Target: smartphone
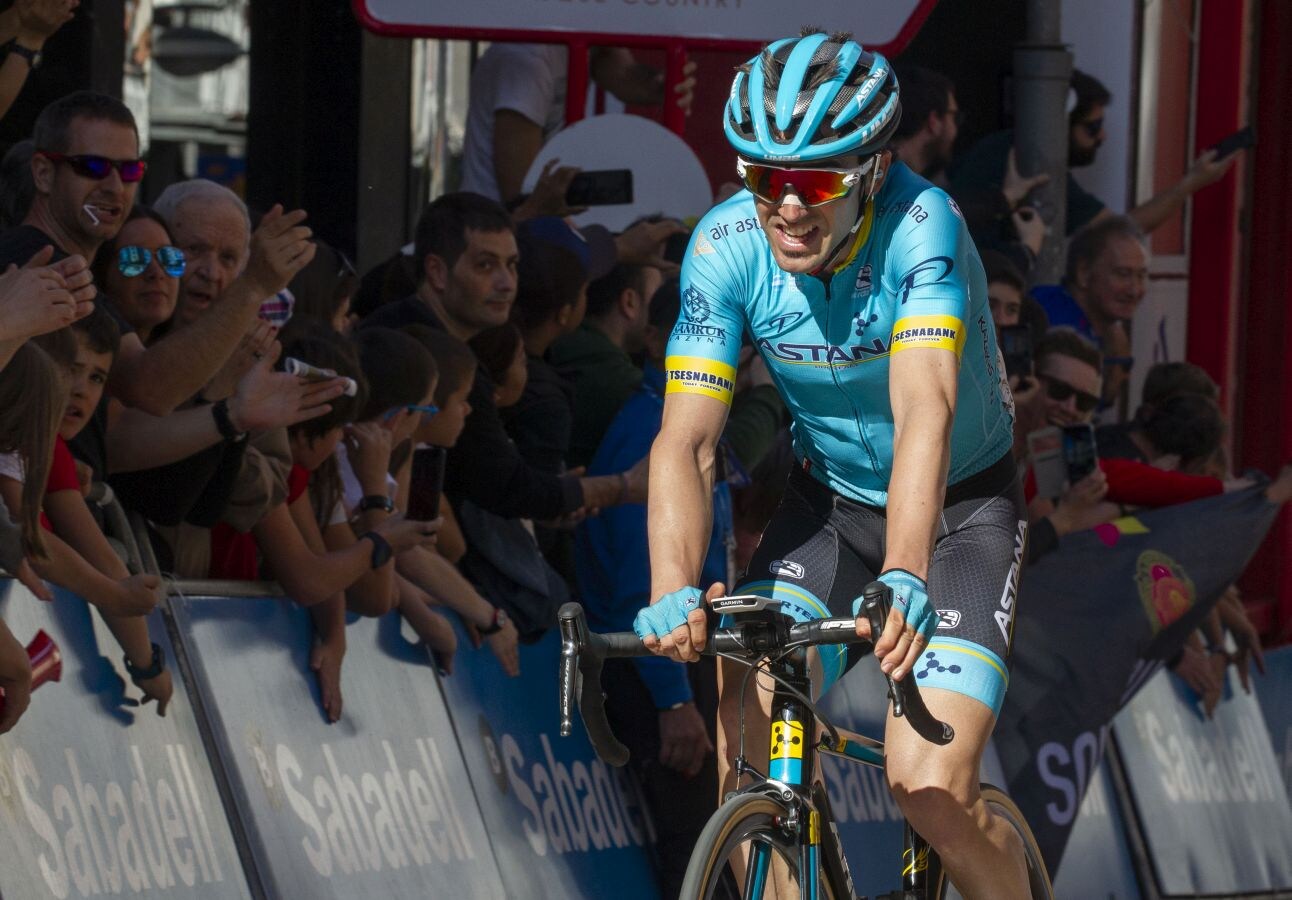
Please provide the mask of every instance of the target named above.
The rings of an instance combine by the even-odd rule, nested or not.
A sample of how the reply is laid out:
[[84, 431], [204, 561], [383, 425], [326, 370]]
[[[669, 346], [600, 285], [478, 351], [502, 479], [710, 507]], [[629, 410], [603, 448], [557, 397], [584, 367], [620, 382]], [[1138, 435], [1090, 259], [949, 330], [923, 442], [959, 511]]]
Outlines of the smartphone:
[[1001, 351], [1008, 376], [1030, 377], [1033, 373], [1033, 356], [1031, 330], [1027, 325], [1004, 326], [1000, 329], [1001, 339]]
[[583, 171], [574, 176], [567, 189], [566, 202], [568, 206], [575, 207], [628, 204], [633, 202], [633, 175], [630, 169], [603, 170]]
[[1074, 484], [1094, 472], [1098, 465], [1097, 443], [1093, 426], [1087, 422], [1082, 424], [1065, 426], [1062, 430], [1063, 455], [1068, 483]]
[[1212, 147], [1216, 152], [1216, 160], [1222, 159], [1238, 151], [1252, 147], [1255, 143], [1255, 135], [1253, 127], [1248, 125], [1223, 139]]
[[1048, 426], [1029, 433], [1027, 439], [1030, 458], [1038, 496], [1053, 499], [1058, 497], [1063, 493], [1066, 476], [1066, 466], [1063, 451], [1063, 433], [1058, 427]]
[[412, 465], [407, 518], [422, 521], [433, 520], [439, 516], [440, 501], [443, 485], [447, 449], [439, 446], [421, 446], [414, 451]]

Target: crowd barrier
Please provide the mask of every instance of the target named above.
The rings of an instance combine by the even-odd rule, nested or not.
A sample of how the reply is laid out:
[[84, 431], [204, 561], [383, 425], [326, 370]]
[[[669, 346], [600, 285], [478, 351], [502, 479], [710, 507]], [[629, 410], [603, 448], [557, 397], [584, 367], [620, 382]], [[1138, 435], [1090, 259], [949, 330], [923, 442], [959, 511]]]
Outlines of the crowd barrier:
[[[8, 900], [116, 895], [214, 900], [250, 897], [248, 884], [182, 674], [174, 665], [175, 694], [164, 719], [154, 705], [134, 706], [141, 694], [128, 682], [116, 640], [83, 600], [59, 590], [53, 603], [42, 603], [17, 582], [5, 581], [0, 597], [0, 616], [22, 643], [43, 628], [61, 648], [63, 668], [61, 681], [42, 687], [16, 729], [0, 737], [0, 894]], [[152, 637], [173, 661], [176, 652], [158, 612], [149, 621]]]
[[[596, 760], [580, 728], [571, 739], [557, 735], [557, 635], [521, 649], [521, 677], [507, 678], [488, 649], [472, 650], [464, 634], [452, 677], [438, 680], [425, 652], [394, 617], [350, 622], [344, 676], [345, 716], [337, 725], [324, 722], [309, 665], [308, 613], [259, 586], [183, 584], [150, 624], [173, 664], [177, 693], [164, 720], [151, 706], [133, 707], [115, 642], [82, 602], [66, 593], [47, 605], [6, 581], [0, 613], [21, 641], [44, 628], [63, 648], [64, 679], [41, 689], [18, 728], [0, 740], [0, 896], [7, 900], [100, 896], [229, 898], [434, 897], [509, 898], [602, 897], [655, 898], [651, 826], [629, 778]], [[1292, 883], [1292, 812], [1270, 734], [1292, 735], [1287, 685], [1292, 651], [1270, 654], [1271, 675], [1258, 683], [1271, 724], [1267, 731], [1255, 698], [1231, 692], [1211, 723], [1200, 720], [1188, 695], [1160, 673], [1114, 722], [1114, 750], [1093, 773], [1055, 886], [1059, 898], [1282, 894]], [[877, 770], [828, 758], [823, 763], [831, 802], [859, 892], [873, 894], [894, 889], [901, 866], [901, 816]], [[874, 665], [862, 664], [828, 696], [827, 713], [843, 727], [877, 734], [884, 712], [883, 683]], [[982, 777], [998, 782], [999, 766], [989, 751]]]
[[1234, 895], [1292, 889], [1292, 812], [1266, 725], [1255, 697], [1243, 693], [1231, 668], [1224, 696], [1210, 721], [1204, 719], [1192, 693], [1181, 681], [1162, 671], [1146, 684], [1114, 722], [1113, 731], [1157, 886], [1165, 896]]
[[457, 744], [457, 739], [424, 648], [403, 638], [397, 616], [352, 621], [346, 631], [347, 651], [343, 668], [344, 716], [338, 723], [328, 724], [321, 714], [316, 683], [309, 666], [311, 629], [307, 612], [285, 597], [231, 597], [219, 585], [171, 596], [171, 606], [198, 693], [210, 718], [216, 754], [226, 770], [238, 819], [244, 824], [258, 876], [268, 897], [336, 898], [421, 896], [432, 882], [448, 896], [484, 900], [504, 895], [490, 844]]
[[1255, 690], [1272, 741], [1276, 762], [1282, 774], [1285, 787], [1292, 802], [1292, 645], [1265, 654], [1267, 673], [1265, 677], [1256, 679]]

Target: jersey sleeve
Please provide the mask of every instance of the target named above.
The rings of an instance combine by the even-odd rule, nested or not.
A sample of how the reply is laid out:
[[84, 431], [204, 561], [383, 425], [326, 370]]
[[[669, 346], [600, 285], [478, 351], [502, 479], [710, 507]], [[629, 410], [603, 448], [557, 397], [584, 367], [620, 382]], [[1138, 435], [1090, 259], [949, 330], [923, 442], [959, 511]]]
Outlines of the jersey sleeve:
[[891, 341], [891, 353], [920, 348], [947, 349], [961, 356], [966, 338], [964, 322], [968, 319], [971, 267], [979, 264], [959, 209], [948, 195], [938, 188], [929, 188], [921, 193], [895, 230], [886, 260], [886, 275], [898, 304]]
[[740, 279], [736, 277], [738, 257], [730, 259], [705, 238], [705, 221], [695, 230], [682, 267], [680, 288], [681, 300], [679, 315], [668, 344], [666, 358], [667, 394], [684, 393], [711, 397], [729, 405], [732, 401], [737, 366], [744, 324]]

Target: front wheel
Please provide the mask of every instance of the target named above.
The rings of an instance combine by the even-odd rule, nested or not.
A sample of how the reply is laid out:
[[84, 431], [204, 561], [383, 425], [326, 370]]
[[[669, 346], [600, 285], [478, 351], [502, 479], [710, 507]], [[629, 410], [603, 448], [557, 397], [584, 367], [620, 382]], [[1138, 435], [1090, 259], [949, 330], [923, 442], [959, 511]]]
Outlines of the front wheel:
[[[732, 796], [712, 816], [701, 834], [693, 851], [680, 894], [680, 900], [725, 900], [729, 898], [770, 898], [778, 896], [772, 883], [786, 872], [795, 886], [792, 896], [799, 897], [798, 886], [802, 877], [798, 836], [783, 828], [789, 810], [777, 800], [762, 794], [749, 793]], [[835, 896], [819, 871], [815, 875], [820, 885], [819, 897], [834, 900]]]
[[[992, 813], [1000, 818], [1013, 828], [1020, 838], [1024, 849], [1030, 893], [1033, 900], [1054, 900], [1053, 890], [1040, 849], [1022, 813], [1006, 793], [1000, 789], [988, 784], [983, 784], [980, 789], [982, 798]], [[961, 900], [961, 894], [950, 882], [935, 854], [931, 854], [927, 896], [932, 900]]]

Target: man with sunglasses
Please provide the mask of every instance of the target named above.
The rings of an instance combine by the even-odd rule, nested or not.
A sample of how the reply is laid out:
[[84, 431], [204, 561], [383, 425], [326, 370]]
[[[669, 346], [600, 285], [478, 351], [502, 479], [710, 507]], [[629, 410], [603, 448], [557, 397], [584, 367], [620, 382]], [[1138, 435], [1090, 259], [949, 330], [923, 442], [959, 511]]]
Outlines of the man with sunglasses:
[[[1070, 79], [1069, 107], [1068, 165], [1070, 169], [1093, 165], [1106, 136], [1105, 115], [1113, 95], [1099, 80], [1075, 68]], [[1199, 156], [1181, 179], [1125, 213], [1145, 232], [1150, 232], [1174, 216], [1191, 194], [1221, 179], [1237, 157], [1217, 158], [1215, 150], [1208, 150]], [[972, 194], [987, 186], [1000, 187], [1007, 183], [1008, 158], [1014, 143], [1013, 129], [1007, 129], [985, 136], [958, 159], [951, 168], [952, 190], [957, 196]], [[1089, 225], [1115, 215], [1100, 198], [1084, 189], [1069, 172], [1067, 179], [1066, 233], [1070, 236]], [[1011, 195], [1007, 190], [1006, 197], [1012, 209], [1025, 203], [1027, 194]], [[1034, 186], [1042, 181], [1030, 176], [1023, 179]]]
[[[682, 310], [668, 347], [664, 422], [651, 454], [649, 517], [652, 604], [639, 613], [634, 627], [650, 648], [676, 659], [694, 661], [706, 638], [703, 602], [725, 591], [724, 585], [697, 586], [708, 538], [715, 448], [727, 416], [743, 333], [750, 334], [793, 416], [795, 466], [781, 502], [736, 592], [769, 597], [798, 620], [858, 614], [862, 591], [876, 577], [893, 589], [894, 608], [874, 652], [893, 679], [916, 677], [931, 711], [956, 729], [956, 739], [942, 748], [920, 739], [903, 718], [888, 721], [887, 777], [906, 818], [936, 849], [965, 897], [1026, 897], [1026, 878], [1018, 838], [986, 809], [977, 791], [979, 761], [1003, 699], [1026, 517], [1012, 454], [1013, 407], [992, 327], [984, 271], [955, 203], [886, 150], [901, 115], [897, 82], [885, 57], [865, 51], [844, 34], [807, 33], [771, 44], [737, 72], [723, 120], [746, 189], [713, 209], [698, 225], [682, 269]], [[729, 755], [737, 745], [741, 670], [722, 663], [719, 721], [721, 791], [734, 789]], [[845, 673], [860, 651], [831, 647], [813, 655], [818, 694]], [[749, 733], [768, 727], [770, 694], [756, 690], [744, 712]], [[858, 616], [857, 635], [870, 637], [869, 625]], [[747, 745], [755, 768], [768, 759]]]
[[[56, 261], [72, 254], [91, 261], [102, 244], [116, 236], [132, 208], [146, 165], [139, 157], [138, 133], [133, 115], [118, 99], [82, 90], [54, 101], [41, 112], [32, 131], [35, 149], [30, 165], [36, 193], [22, 224], [0, 235], [0, 266], [25, 263], [38, 251], [52, 244]], [[225, 362], [254, 321], [261, 301], [277, 293], [313, 255], [309, 229], [301, 225], [305, 213], [274, 210], [269, 213], [253, 238], [249, 262], [225, 294], [230, 301], [210, 310], [195, 327], [178, 329], [146, 348], [133, 333], [124, 334], [109, 391], [125, 404], [162, 416], [196, 394]]]

